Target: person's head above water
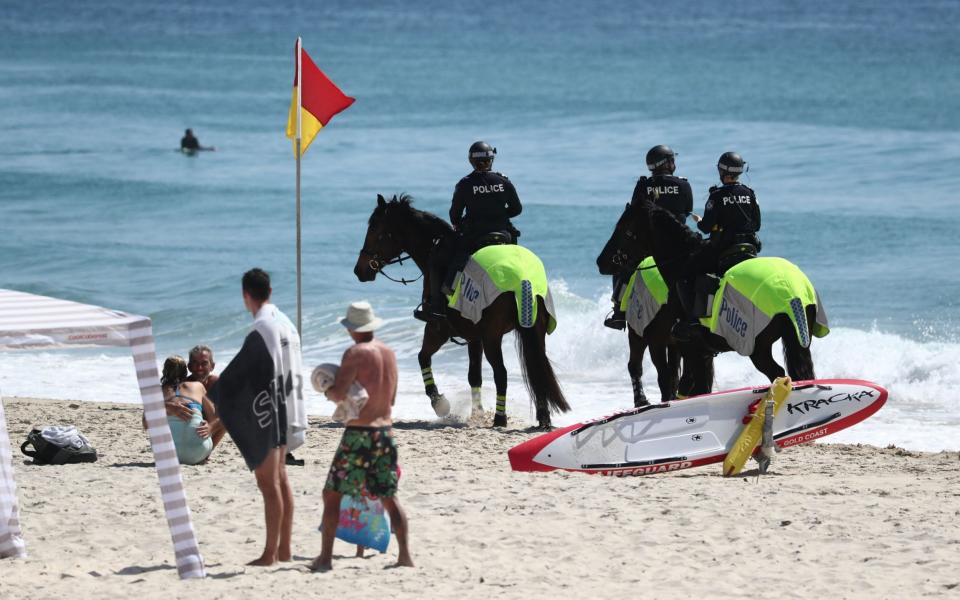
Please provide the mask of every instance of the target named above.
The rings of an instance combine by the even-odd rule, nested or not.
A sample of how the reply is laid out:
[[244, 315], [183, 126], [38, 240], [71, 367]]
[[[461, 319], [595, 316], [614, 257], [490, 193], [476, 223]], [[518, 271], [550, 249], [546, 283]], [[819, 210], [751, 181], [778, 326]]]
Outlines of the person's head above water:
[[478, 141], [471, 144], [468, 154], [468, 160], [475, 170], [481, 172], [490, 172], [497, 150], [484, 141]]
[[269, 301], [272, 291], [269, 273], [259, 268], [253, 268], [244, 274], [242, 280], [242, 292], [244, 304], [248, 311], [255, 315], [264, 304]]
[[178, 385], [187, 379], [187, 365], [183, 358], [176, 355], [174, 355], [167, 358], [164, 363], [161, 379], [161, 385], [165, 387], [169, 387]]
[[194, 133], [193, 135], [192, 129], [189, 129], [189, 128], [185, 130], [185, 136], [189, 137], [193, 137]]

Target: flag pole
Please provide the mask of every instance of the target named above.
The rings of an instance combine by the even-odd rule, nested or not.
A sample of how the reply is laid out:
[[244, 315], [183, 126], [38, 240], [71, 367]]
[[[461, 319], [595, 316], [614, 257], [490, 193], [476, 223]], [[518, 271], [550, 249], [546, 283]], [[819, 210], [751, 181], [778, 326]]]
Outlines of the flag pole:
[[301, 38], [298, 35], [296, 53], [297, 87], [297, 107], [295, 147], [296, 153], [296, 276], [297, 298], [297, 332], [302, 336], [302, 289], [301, 266], [301, 162], [302, 98], [301, 94], [303, 85], [302, 78], [302, 43]]

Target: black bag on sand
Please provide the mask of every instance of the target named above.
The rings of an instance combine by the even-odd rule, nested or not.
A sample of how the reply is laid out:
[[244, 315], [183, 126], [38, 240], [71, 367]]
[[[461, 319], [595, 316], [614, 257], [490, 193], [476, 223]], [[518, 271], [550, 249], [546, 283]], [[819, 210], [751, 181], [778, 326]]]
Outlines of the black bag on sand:
[[[23, 454], [32, 458], [35, 465], [57, 465], [77, 463], [89, 463], [97, 461], [96, 449], [86, 444], [79, 448], [71, 446], [61, 447], [49, 441], [42, 436], [41, 430], [33, 429], [28, 435], [26, 440], [20, 447]], [[28, 450], [28, 446], [32, 446], [34, 450]]]

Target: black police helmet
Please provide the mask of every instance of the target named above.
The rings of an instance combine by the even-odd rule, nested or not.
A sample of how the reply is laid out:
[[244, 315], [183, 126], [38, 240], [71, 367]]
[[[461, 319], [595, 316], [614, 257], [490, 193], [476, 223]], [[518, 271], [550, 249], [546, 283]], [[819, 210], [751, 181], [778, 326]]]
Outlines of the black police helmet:
[[657, 145], [649, 150], [646, 156], [646, 161], [648, 169], [653, 171], [673, 160], [676, 154], [669, 146], [663, 145]]
[[721, 175], [727, 175], [738, 176], [747, 170], [747, 164], [737, 152], [726, 152], [720, 156], [717, 166]]
[[496, 153], [496, 149], [491, 146], [487, 143], [483, 141], [476, 141], [470, 147], [468, 157], [471, 162], [478, 159], [485, 159], [494, 160]]

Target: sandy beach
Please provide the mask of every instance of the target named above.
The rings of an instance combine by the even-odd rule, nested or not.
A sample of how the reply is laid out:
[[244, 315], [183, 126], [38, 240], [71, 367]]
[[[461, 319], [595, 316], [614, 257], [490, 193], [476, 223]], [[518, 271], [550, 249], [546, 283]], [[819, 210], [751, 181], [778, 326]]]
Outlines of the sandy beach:
[[403, 473], [399, 496], [409, 515], [415, 569], [394, 568], [396, 541], [384, 556], [370, 551], [365, 559], [353, 558], [354, 548], [337, 540], [333, 572], [315, 575], [306, 568], [320, 548], [319, 524], [323, 478], [342, 429], [329, 421], [312, 419], [306, 446], [297, 453], [307, 466], [289, 468], [296, 499], [293, 561], [270, 569], [243, 566], [258, 555], [263, 541], [262, 507], [253, 478], [229, 438], [204, 466], [183, 467], [185, 483], [209, 578], [182, 582], [177, 577], [148, 442], [140, 427], [137, 406], [4, 398], [12, 443], [19, 444], [33, 425], [76, 424], [101, 454], [97, 464], [41, 467], [24, 464], [16, 447], [15, 468], [28, 560], [0, 560], [0, 598], [171, 598], [330, 597], [393, 594], [399, 598], [528, 598], [560, 593], [600, 597], [627, 595], [646, 598], [708, 597], [873, 598], [960, 595], [960, 461], [956, 452], [921, 453], [856, 445], [810, 444], [781, 452], [768, 475], [758, 479], [752, 466], [742, 477], [723, 479], [718, 465], [663, 475], [617, 479], [569, 473], [511, 473], [505, 451], [532, 435], [520, 429], [498, 431], [476, 426], [451, 427], [422, 422], [396, 423]]

